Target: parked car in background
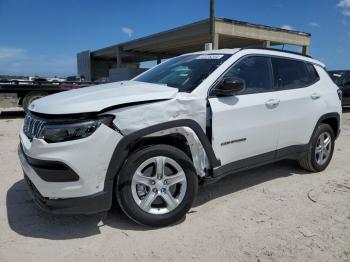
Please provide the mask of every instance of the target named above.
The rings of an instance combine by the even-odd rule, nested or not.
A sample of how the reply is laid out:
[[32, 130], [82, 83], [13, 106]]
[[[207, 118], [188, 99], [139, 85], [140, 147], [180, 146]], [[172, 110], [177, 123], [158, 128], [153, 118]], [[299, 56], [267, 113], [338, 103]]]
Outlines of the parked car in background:
[[335, 71], [330, 71], [328, 72], [333, 81], [334, 81], [341, 90], [342, 92], [342, 106], [350, 106], [350, 70], [333, 70]]

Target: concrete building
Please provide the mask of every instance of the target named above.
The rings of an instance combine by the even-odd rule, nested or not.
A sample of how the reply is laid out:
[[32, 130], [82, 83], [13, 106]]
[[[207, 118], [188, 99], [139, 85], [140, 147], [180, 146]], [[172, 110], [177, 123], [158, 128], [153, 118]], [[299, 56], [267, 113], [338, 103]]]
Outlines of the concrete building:
[[[78, 76], [84, 76], [87, 80], [92, 81], [101, 78], [109, 77], [109, 81], [117, 81], [129, 79], [145, 70], [139, 67], [141, 62], [155, 60], [159, 62], [163, 59], [173, 57], [181, 54], [203, 50], [206, 43], [210, 42], [210, 20], [206, 19], [201, 21], [190, 24], [137, 39], [93, 51], [84, 51], [77, 54]], [[272, 47], [276, 45], [291, 45], [300, 46], [303, 53], [308, 55], [311, 35], [308, 33], [249, 23], [222, 18], [215, 18], [214, 27], [214, 39], [213, 48], [232, 48], [252, 46]]]

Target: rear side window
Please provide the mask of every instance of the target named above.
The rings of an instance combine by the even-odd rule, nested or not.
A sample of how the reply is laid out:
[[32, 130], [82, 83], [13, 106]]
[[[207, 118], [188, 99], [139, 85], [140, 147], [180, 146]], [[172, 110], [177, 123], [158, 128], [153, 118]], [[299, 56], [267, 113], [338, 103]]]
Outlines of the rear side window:
[[311, 83], [309, 84], [312, 84], [320, 80], [320, 78], [316, 70], [314, 65], [310, 63], [306, 63], [307, 68], [309, 72], [310, 80]]
[[272, 72], [270, 64], [270, 58], [261, 56], [251, 56], [243, 59], [236, 64], [228, 71], [224, 77], [232, 77], [239, 78], [245, 81], [246, 87], [242, 94], [251, 94], [255, 93], [268, 92], [273, 90]]
[[301, 61], [289, 59], [281, 58], [272, 58], [272, 63], [274, 72], [274, 76], [275, 84], [278, 88], [283, 90], [290, 89], [294, 89], [306, 87], [318, 81], [319, 77], [316, 70], [312, 64]]

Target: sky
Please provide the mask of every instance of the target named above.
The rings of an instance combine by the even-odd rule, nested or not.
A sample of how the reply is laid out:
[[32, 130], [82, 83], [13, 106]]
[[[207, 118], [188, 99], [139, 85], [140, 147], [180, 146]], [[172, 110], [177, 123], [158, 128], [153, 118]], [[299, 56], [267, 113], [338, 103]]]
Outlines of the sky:
[[[209, 0], [101, 0], [97, 1], [85, 0], [0, 0], [0, 74], [22, 75], [65, 76], [76, 74], [76, 54], [81, 51], [98, 49], [121, 42], [130, 40], [204, 19], [209, 16]], [[312, 33], [310, 51], [312, 56], [324, 62], [328, 69], [350, 69], [350, 0], [215, 0], [215, 16], [307, 32]]]

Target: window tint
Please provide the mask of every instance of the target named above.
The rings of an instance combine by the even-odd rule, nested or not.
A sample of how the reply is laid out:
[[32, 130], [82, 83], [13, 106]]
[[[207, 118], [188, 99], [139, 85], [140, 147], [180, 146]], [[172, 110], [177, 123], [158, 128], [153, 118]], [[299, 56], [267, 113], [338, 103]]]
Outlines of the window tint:
[[312, 64], [301, 61], [294, 60], [282, 58], [272, 58], [272, 62], [273, 66], [275, 83], [280, 89], [289, 89], [302, 88], [310, 85], [314, 83], [319, 80], [319, 76], [318, 76], [317, 72]]
[[306, 63], [307, 68], [309, 72], [310, 81], [311, 83], [309, 84], [312, 84], [316, 82], [320, 79], [318, 74], [316, 70], [314, 65], [310, 63]]
[[225, 74], [224, 78], [228, 77], [232, 77], [239, 78], [245, 81], [246, 87], [245, 91], [242, 93], [247, 94], [272, 91], [273, 89], [272, 79], [272, 75], [270, 63], [270, 58], [259, 56], [252, 56], [243, 59], [236, 64]]

